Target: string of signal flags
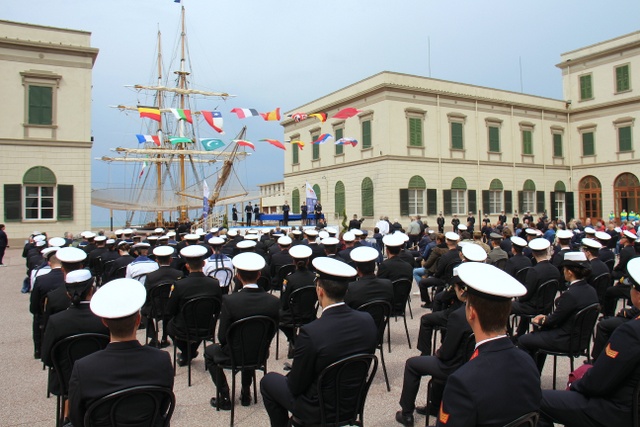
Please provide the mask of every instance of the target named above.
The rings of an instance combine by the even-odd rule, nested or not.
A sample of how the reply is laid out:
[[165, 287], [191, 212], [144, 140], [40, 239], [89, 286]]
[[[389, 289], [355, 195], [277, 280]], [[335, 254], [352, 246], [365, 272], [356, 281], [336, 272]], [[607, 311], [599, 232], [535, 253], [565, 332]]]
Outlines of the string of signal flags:
[[[217, 110], [192, 112], [184, 109], [161, 109], [153, 107], [138, 106], [139, 117], [161, 122], [161, 112], [171, 112], [177, 120], [183, 120], [193, 125], [193, 115], [201, 115], [210, 127], [220, 134], [224, 134], [224, 120], [221, 112]], [[337, 113], [330, 117], [324, 112], [310, 114], [298, 112], [286, 116], [291, 118], [296, 122], [314, 118], [323, 123], [329, 118], [346, 120], [362, 112], [352, 106], [338, 111]], [[251, 117], [261, 117], [266, 121], [281, 121], [280, 107], [265, 113], [260, 113], [256, 109], [246, 108], [235, 108], [230, 111], [240, 119], [245, 119]], [[259, 142], [266, 142], [279, 149], [286, 150], [285, 143], [298, 146], [301, 151], [306, 144], [301, 140], [286, 140], [282, 142], [276, 139], [260, 139]], [[226, 145], [220, 138], [198, 138], [205, 151], [217, 150]], [[161, 146], [161, 136], [137, 134], [136, 136], [139, 144], [148, 143], [153, 143], [157, 146]], [[168, 140], [172, 145], [194, 143], [196, 140], [186, 137], [168, 136]], [[349, 145], [353, 147], [357, 146], [358, 142], [355, 138], [342, 137], [335, 141], [335, 145]], [[316, 138], [311, 144], [323, 144], [334, 138], [331, 134], [323, 133]], [[232, 140], [231, 143], [236, 143], [241, 146], [250, 148], [255, 151], [255, 144], [246, 140]]]

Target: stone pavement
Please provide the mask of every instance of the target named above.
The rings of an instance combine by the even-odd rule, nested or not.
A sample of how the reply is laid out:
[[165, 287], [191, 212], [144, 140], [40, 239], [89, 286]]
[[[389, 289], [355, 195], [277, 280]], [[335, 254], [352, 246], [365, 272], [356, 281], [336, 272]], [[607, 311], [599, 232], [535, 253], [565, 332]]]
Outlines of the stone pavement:
[[[24, 261], [21, 257], [21, 248], [12, 248], [7, 251], [4, 262], [9, 266], [0, 269], [0, 285], [3, 296], [1, 304], [0, 319], [3, 326], [0, 331], [0, 376], [3, 380], [4, 391], [0, 395], [0, 426], [13, 426], [51, 427], [55, 425], [56, 397], [46, 398], [46, 371], [42, 369], [42, 363], [34, 359], [31, 332], [32, 317], [28, 310], [29, 295], [19, 293], [25, 272]], [[419, 317], [429, 311], [420, 308], [419, 296], [412, 295], [413, 320], [407, 317], [413, 350], [408, 347], [402, 320], [390, 321], [392, 350], [389, 355], [385, 342], [385, 359], [391, 385], [391, 392], [386, 391], [381, 365], [369, 393], [364, 414], [365, 425], [370, 427], [397, 426], [394, 416], [399, 407], [398, 403], [402, 385], [404, 363], [407, 358], [418, 354], [415, 345], [417, 338]], [[178, 368], [174, 388], [177, 404], [171, 423], [173, 427], [202, 426], [229, 426], [230, 411], [217, 412], [209, 404], [209, 399], [216, 394], [208, 372], [204, 371], [204, 361], [201, 355], [192, 363], [192, 387], [187, 387], [187, 367]], [[243, 408], [239, 403], [239, 390], [236, 403], [235, 426], [269, 426], [268, 418], [258, 389], [258, 404]], [[268, 366], [269, 371], [282, 372], [286, 354], [286, 344], [280, 348], [280, 359], [275, 361], [275, 345], [274, 341]], [[558, 381], [561, 386], [566, 380], [570, 366], [566, 357], [558, 360]], [[548, 358], [543, 376], [542, 388], [551, 388], [552, 358]], [[417, 401], [418, 406], [424, 404], [428, 379], [424, 379]], [[424, 417], [416, 414], [416, 425], [424, 425]], [[139, 331], [138, 338], [144, 343], [144, 331]], [[167, 350], [172, 356], [174, 350], [170, 346]], [[281, 341], [286, 343], [286, 339], [281, 335]], [[433, 416], [430, 424], [436, 424]], [[262, 376], [258, 373], [258, 382]]]

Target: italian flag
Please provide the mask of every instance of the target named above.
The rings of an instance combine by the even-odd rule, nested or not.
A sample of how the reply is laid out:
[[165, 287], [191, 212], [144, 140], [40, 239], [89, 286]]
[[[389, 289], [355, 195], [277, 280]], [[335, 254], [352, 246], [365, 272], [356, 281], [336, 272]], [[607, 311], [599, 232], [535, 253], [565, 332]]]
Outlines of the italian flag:
[[191, 112], [190, 110], [176, 109], [171, 108], [171, 112], [173, 113], [177, 120], [184, 120], [190, 123], [193, 123]]

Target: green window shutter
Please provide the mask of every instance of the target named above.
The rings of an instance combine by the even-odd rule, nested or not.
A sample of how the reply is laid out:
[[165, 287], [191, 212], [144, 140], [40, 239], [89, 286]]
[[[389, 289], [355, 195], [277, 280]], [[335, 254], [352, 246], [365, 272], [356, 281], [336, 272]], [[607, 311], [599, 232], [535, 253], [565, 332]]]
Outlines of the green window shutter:
[[345, 209], [345, 187], [342, 181], [338, 181], [335, 186], [335, 213], [341, 214]]
[[291, 144], [292, 148], [292, 163], [295, 164], [299, 164], [299, 148], [298, 144]]
[[414, 175], [409, 181], [408, 188], [411, 189], [419, 189], [423, 190], [426, 189], [426, 183], [424, 179], [420, 176], [418, 175]]
[[528, 130], [523, 130], [522, 133], [523, 154], [528, 155], [532, 155], [533, 153], [532, 138], [532, 132]]
[[432, 216], [433, 214], [433, 216], [437, 215], [437, 190], [435, 189], [427, 189], [427, 215]]
[[583, 152], [583, 156], [590, 156], [595, 154], [594, 137], [594, 133], [592, 132], [586, 132], [582, 134]]
[[410, 146], [420, 147], [423, 145], [422, 134], [422, 119], [418, 118], [409, 118], [409, 135], [410, 133], [409, 142]]
[[523, 191], [519, 191], [517, 192], [518, 202], [518, 210], [520, 213], [524, 213], [524, 208]]
[[313, 187], [312, 187], [317, 197], [318, 202], [322, 202], [321, 191], [320, 187], [318, 184], [314, 184]]
[[[335, 141], [337, 141], [342, 138], [343, 138], [343, 134], [344, 130], [341, 128], [335, 130]], [[344, 146], [342, 145], [335, 145], [334, 143], [335, 149], [335, 155], [339, 155], [343, 154]], [[336, 210], [336, 212], [340, 212], [342, 211]]]
[[464, 149], [463, 132], [463, 123], [453, 122], [451, 124], [451, 149]]
[[366, 177], [362, 182], [361, 187], [361, 192], [362, 216], [374, 216], [374, 192], [373, 183], [370, 178]]
[[475, 213], [477, 210], [477, 201], [476, 190], [468, 190], [467, 194], [468, 196], [468, 210]]
[[57, 203], [58, 201], [57, 210], [58, 220], [62, 221], [67, 220], [73, 220], [74, 212], [74, 185], [57, 185]]
[[562, 135], [563, 134], [559, 134], [555, 133], [557, 134], [553, 134], [553, 153], [554, 157], [563, 157]]
[[490, 191], [488, 190], [482, 190], [482, 198], [483, 214], [485, 213], [489, 214], [490, 212]]
[[34, 86], [29, 86], [28, 100], [29, 104], [29, 110], [28, 123], [38, 125], [52, 125], [52, 104], [53, 88], [49, 86]]
[[452, 213], [452, 194], [451, 190], [443, 190], [443, 207], [444, 205], [443, 214], [446, 215], [451, 215]]
[[510, 214], [513, 212], [513, 208], [512, 191], [510, 190], [505, 190], [504, 193], [504, 197], [505, 213]]
[[618, 128], [619, 144], [619, 151], [621, 152], [628, 151], [632, 151], [631, 130], [631, 126], [627, 126]]
[[500, 137], [499, 128], [494, 126], [490, 126], [489, 129], [489, 151], [492, 152], [500, 152]]
[[572, 219], [574, 219], [574, 208], [575, 210], [574, 201], [574, 193], [572, 192], [566, 192], [565, 195], [566, 216], [564, 219], [567, 223]]
[[403, 216], [408, 216], [409, 214], [409, 202], [408, 189], [400, 189], [400, 215]]
[[368, 120], [367, 120], [362, 122], [362, 146], [364, 149], [369, 148], [372, 146], [371, 122], [372, 121]]
[[[320, 157], [320, 146], [319, 144], [312, 144], [312, 156], [312, 160], [318, 160]], [[320, 134], [316, 134], [311, 136], [312, 143], [314, 142], [312, 141], [316, 141]]]
[[300, 193], [298, 189], [297, 188], [292, 191], [292, 195], [291, 199], [292, 199], [291, 209], [293, 213], [299, 213], [300, 207], [301, 206], [300, 199]]
[[542, 213], [545, 212], [545, 195], [544, 191], [536, 191], [536, 209], [538, 213]]
[[616, 91], [621, 92], [626, 91], [630, 89], [629, 76], [629, 65], [625, 65], [616, 68]]
[[581, 100], [587, 100], [593, 98], [592, 87], [592, 75], [584, 75], [580, 77], [580, 94]]
[[18, 221], [22, 220], [22, 210], [21, 206], [22, 194], [22, 186], [19, 184], [4, 184], [4, 216], [6, 222], [14, 221]]

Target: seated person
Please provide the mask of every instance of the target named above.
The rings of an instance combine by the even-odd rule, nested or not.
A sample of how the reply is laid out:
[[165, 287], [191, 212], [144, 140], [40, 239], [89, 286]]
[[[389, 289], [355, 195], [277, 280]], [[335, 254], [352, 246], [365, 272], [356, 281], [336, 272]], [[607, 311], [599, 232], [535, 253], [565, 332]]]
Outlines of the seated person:
[[[558, 423], [573, 427], [632, 426], [633, 422], [632, 408], [634, 391], [640, 380], [640, 321], [637, 317], [620, 326], [614, 331], [603, 352], [582, 378], [570, 384], [568, 391], [552, 390], [543, 390], [540, 412], [541, 416], [538, 426], [546, 427]], [[627, 269], [630, 277], [631, 287], [630, 294], [634, 307], [640, 308], [640, 259], [636, 258], [628, 262]]]
[[355, 309], [366, 303], [376, 300], [383, 300], [388, 302], [393, 305], [394, 298], [393, 283], [388, 279], [376, 277], [375, 272], [376, 260], [378, 256], [378, 251], [372, 247], [361, 246], [353, 250], [350, 254], [357, 271], [357, 276], [356, 281], [350, 283], [345, 298], [345, 303], [352, 308]]
[[174, 378], [170, 355], [166, 352], [149, 346], [142, 346], [136, 338], [136, 333], [141, 320], [140, 310], [146, 298], [146, 291], [141, 283], [132, 279], [116, 279], [102, 286], [91, 299], [90, 306], [92, 312], [101, 319], [110, 331], [111, 341], [105, 350], [96, 352], [76, 361], [73, 368], [69, 385], [69, 408], [71, 423], [76, 427], [84, 427], [84, 416], [87, 409], [94, 401], [111, 393], [131, 387], [149, 385], [173, 389]]

